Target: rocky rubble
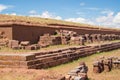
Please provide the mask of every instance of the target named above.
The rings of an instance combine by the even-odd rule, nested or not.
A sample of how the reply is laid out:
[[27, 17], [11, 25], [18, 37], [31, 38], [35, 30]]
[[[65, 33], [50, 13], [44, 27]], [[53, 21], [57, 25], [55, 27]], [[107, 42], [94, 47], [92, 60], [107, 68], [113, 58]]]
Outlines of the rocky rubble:
[[65, 77], [64, 79], [60, 79], [63, 80], [88, 80], [87, 71], [88, 73], [88, 68], [85, 63], [86, 62], [80, 62], [79, 66], [70, 71]]
[[104, 72], [108, 72], [112, 70], [113, 69], [120, 69], [120, 58], [118, 57], [111, 57], [105, 58], [107, 57], [103, 57], [97, 60], [93, 63], [93, 72], [96, 73], [100, 73], [104, 71]]
[[93, 43], [98, 42], [109, 41], [116, 40], [120, 40], [120, 35], [112, 34], [88, 34], [80, 35], [76, 32], [68, 30], [58, 30], [57, 29], [56, 34], [52, 35], [47, 33], [43, 34], [43, 36], [38, 36], [39, 38], [37, 42], [33, 44], [32, 45], [30, 41], [25, 41], [11, 40], [7, 38], [5, 33], [2, 30], [0, 33], [0, 46], [6, 46], [13, 49], [19, 49], [34, 50], [39, 49], [41, 46], [41, 48], [43, 47], [47, 47], [53, 45], [84, 45], [86, 43]]

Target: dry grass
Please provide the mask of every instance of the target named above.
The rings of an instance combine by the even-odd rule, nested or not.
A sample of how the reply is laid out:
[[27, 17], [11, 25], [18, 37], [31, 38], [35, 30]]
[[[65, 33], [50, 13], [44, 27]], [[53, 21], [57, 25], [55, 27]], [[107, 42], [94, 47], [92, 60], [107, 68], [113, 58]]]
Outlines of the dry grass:
[[108, 52], [98, 53], [87, 57], [81, 58], [75, 61], [69, 63], [54, 67], [44, 70], [39, 70], [29, 69], [31, 70], [25, 69], [0, 69], [0, 80], [36, 80], [37, 77], [37, 80], [42, 80], [44, 79], [40, 79], [41, 77], [45, 79], [44, 80], [59, 80], [57, 79], [52, 79], [54, 78], [59, 77], [62, 75], [68, 74], [66, 73], [73, 69], [77, 66], [78, 66], [79, 62], [81, 61], [85, 61], [89, 68], [88, 74], [89, 80], [114, 80], [112, 79], [116, 80], [120, 80], [119, 75], [120, 77], [120, 70], [116, 69], [115, 71], [115, 69], [109, 72], [104, 73], [106, 72], [104, 72], [100, 74], [94, 74], [92, 71], [92, 63], [93, 61], [101, 56], [119, 56], [120, 58], [120, 49], [116, 50]]
[[85, 61], [88, 66], [89, 69], [88, 74], [89, 80], [114, 80], [112, 79], [116, 80], [120, 80], [120, 70], [116, 69], [117, 70], [113, 69], [112, 71], [108, 72], [103, 72], [99, 74], [97, 74], [93, 73], [92, 69], [93, 69], [92, 65], [94, 60], [98, 59], [100, 56], [107, 56], [105, 57], [111, 56], [115, 56], [120, 57], [120, 49], [118, 50], [116, 50], [108, 52], [99, 53], [83, 58], [81, 58], [75, 61], [65, 64], [51, 68], [48, 69], [56, 72], [60, 74], [66, 74], [71, 70], [75, 68], [77, 65], [78, 67], [79, 62], [84, 61]]
[[[74, 26], [91, 26], [87, 24], [80, 24], [80, 23], [66, 22], [66, 21], [62, 21], [62, 20], [48, 19], [48, 18], [37, 18], [37, 17], [28, 17], [28, 16], [13, 16], [13, 15], [2, 15], [2, 14], [0, 15], [0, 22], [4, 22], [5, 21], [6, 22], [6, 21], [24, 21], [24, 22], [39, 23], [39, 24], [63, 24], [63, 25], [74, 25]], [[92, 26], [91, 27], [92, 27]]]
[[55, 73], [55, 72], [48, 70], [39, 70], [29, 69], [31, 70], [25, 69], [11, 69], [8, 68], [4, 69], [0, 69], [0, 80], [58, 80], [56, 79], [60, 77], [60, 75]]
[[6, 47], [1, 47], [0, 52], [4, 52], [2, 53], [6, 52], [13, 53], [17, 53], [30, 52], [34, 52], [47, 51], [59, 49], [64, 48], [72, 47], [77, 46], [81, 46], [79, 45], [52, 45], [54, 46], [49, 46], [45, 48], [41, 48], [37, 50], [29, 50], [19, 49], [17, 50]]
[[[17, 53], [30, 52], [34, 52], [47, 51], [54, 50], [58, 49], [72, 47], [79, 46], [81, 45], [52, 45], [54, 46], [49, 46], [45, 48], [41, 48], [37, 50], [26, 50], [20, 49], [22, 50], [16, 50], [9, 48], [5, 47], [1, 47], [0, 52], [4, 52], [2, 53], [6, 52], [13, 53]], [[114, 42], [120, 42], [120, 40], [116, 40], [112, 41], [107, 41], [101, 42], [97, 43], [99, 42], [88, 44], [86, 42], [85, 46], [88, 46], [86, 45], [91, 46], [101, 44], [109, 43]]]
[[[44, 26], [52, 24], [54, 25], [58, 24], [56, 25], [63, 25], [68, 26], [66, 25], [73, 27], [78, 27], [89, 28], [102, 29], [112, 29], [113, 30], [113, 28], [109, 28], [101, 26], [93, 25], [86, 24], [80, 23], [70, 22], [59, 20], [44, 18], [32, 17], [24, 16], [20, 16], [10, 15], [6, 15], [0, 14], [0, 22], [7, 22], [12, 21], [23, 23], [21, 22], [31, 23], [43, 25], [46, 25]], [[119, 29], [114, 29], [114, 30], [118, 30]]]

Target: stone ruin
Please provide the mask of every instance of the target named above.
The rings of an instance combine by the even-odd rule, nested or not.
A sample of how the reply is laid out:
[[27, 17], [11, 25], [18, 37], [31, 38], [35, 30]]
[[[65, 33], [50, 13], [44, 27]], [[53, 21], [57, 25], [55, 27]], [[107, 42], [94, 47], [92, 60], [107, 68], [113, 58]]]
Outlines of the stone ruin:
[[91, 43], [105, 41], [120, 40], [120, 36], [119, 35], [111, 34], [104, 34], [106, 35], [98, 34], [88, 34], [80, 35], [73, 31], [65, 30], [60, 30], [58, 31], [57, 29], [56, 34], [56, 35], [45, 34], [42, 36], [40, 36], [40, 38], [38, 42], [39, 45], [43, 47], [46, 47], [52, 45], [57, 45], [61, 44], [66, 45], [66, 44], [73, 45], [84, 45], [86, 43]]
[[87, 71], [88, 73], [88, 68], [85, 63], [86, 62], [80, 62], [79, 66], [70, 71], [63, 79], [60, 80], [88, 80]]
[[120, 35], [110, 34], [88, 34], [80, 35], [77, 33], [73, 31], [67, 30], [56, 30], [56, 34], [55, 35], [45, 34], [43, 36], [39, 36], [39, 38], [38, 42], [34, 44], [29, 44], [32, 42], [28, 41], [21, 41], [21, 42], [17, 40], [9, 40], [6, 36], [4, 32], [0, 32], [0, 46], [6, 46], [13, 49], [21, 49], [32, 50], [36, 50], [41, 48], [39, 47], [45, 47], [53, 45], [61, 45], [59, 44], [66, 45], [84, 45], [86, 43], [91, 43], [105, 41], [120, 40]]
[[43, 36], [40, 36], [40, 38], [38, 42], [39, 45], [43, 47], [46, 47], [52, 45], [58, 45], [62, 43], [61, 41], [61, 37], [60, 36], [56, 36], [48, 34], [44, 34]]
[[0, 32], [0, 46], [7, 46], [8, 42], [8, 38], [6, 37], [5, 32], [1, 31]]
[[78, 36], [76, 37], [71, 37], [70, 40], [70, 46], [71, 44], [74, 45], [84, 45], [84, 38], [82, 36]]
[[100, 73], [104, 71], [104, 72], [108, 72], [112, 70], [113, 69], [120, 69], [120, 58], [118, 57], [112, 57], [104, 58], [106, 57], [101, 57], [101, 58], [93, 63], [93, 72], [96, 73]]
[[16, 50], [19, 49], [32, 50], [36, 50], [40, 49], [40, 46], [37, 44], [30, 44], [30, 42], [28, 41], [23, 41], [19, 42], [18, 40], [9, 40], [8, 45], [9, 48], [16, 49]]
[[39, 45], [43, 47], [46, 47], [52, 45], [57, 45], [61, 44], [66, 45], [66, 44], [73, 45], [84, 45], [84, 39], [82, 35], [78, 35], [76, 32], [65, 30], [59, 30], [61, 31], [56, 31], [57, 34], [55, 35], [45, 34], [42, 36], [40, 36], [40, 38], [38, 42]]
[[102, 35], [100, 34], [92, 34], [91, 37], [91, 41], [94, 42], [98, 42], [102, 41]]
[[77, 36], [78, 34], [76, 32], [68, 30], [58, 30], [60, 31], [56, 30], [56, 32], [58, 35], [65, 36]]
[[[29, 52], [25, 52], [24, 54], [24, 52], [20, 54], [18, 53], [19, 54], [12, 53], [6, 52], [8, 53], [1, 52], [0, 57], [0, 68], [17, 68], [34, 69], [42, 69], [51, 67], [55, 66], [76, 60], [82, 57], [85, 57], [90, 55], [95, 54], [99, 51], [100, 52], [110, 51], [115, 49], [119, 49], [120, 47], [120, 42], [111, 42], [113, 43], [99, 44], [101, 45], [85, 46], [77, 46], [59, 49], [57, 49], [46, 51]], [[23, 47], [23, 43], [24, 44], [24, 45], [23, 49], [27, 43], [28, 42], [22, 43], [24, 42], [21, 43]], [[118, 66], [118, 62], [117, 61], [115, 62], [116, 66]]]

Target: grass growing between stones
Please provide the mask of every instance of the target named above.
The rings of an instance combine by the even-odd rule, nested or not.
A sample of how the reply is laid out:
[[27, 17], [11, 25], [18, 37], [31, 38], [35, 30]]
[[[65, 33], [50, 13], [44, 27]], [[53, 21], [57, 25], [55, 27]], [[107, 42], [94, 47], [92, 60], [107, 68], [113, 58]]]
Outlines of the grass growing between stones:
[[[6, 52], [13, 53], [22, 53], [25, 52], [23, 53], [30, 52], [34, 52], [47, 51], [59, 49], [64, 48], [73, 47], [77, 46], [81, 46], [82, 45], [72, 45], [74, 44], [71, 45], [67, 44], [69, 45], [65, 45], [59, 44], [61, 45], [55, 45], [49, 46], [45, 48], [41, 48], [37, 50], [28, 50], [20, 49], [16, 50], [6, 47], [0, 47], [0, 52], [4, 52], [2, 53]], [[89, 43], [90, 44], [87, 43], [84, 45], [83, 46], [92, 46], [100, 44], [100, 45], [103, 44], [115, 42], [120, 42], [120, 40], [114, 40], [112, 41], [107, 41], [101, 42]]]
[[62, 65], [50, 68], [47, 70], [51, 70], [56, 72], [60, 74], [66, 74], [71, 70], [78, 66], [80, 64], [78, 63], [84, 61], [88, 67], [89, 69], [88, 74], [89, 80], [114, 80], [112, 79], [116, 80], [120, 80], [120, 70], [118, 69], [112, 69], [112, 71], [108, 72], [103, 72], [99, 74], [97, 74], [93, 73], [92, 68], [93, 70], [93, 66], [92, 65], [94, 60], [96, 60], [101, 56], [110, 57], [108, 56], [113, 56], [120, 57], [120, 49], [116, 50], [115, 50], [108, 52], [97, 53], [93, 55], [86, 57], [81, 58], [72, 62], [66, 64], [62, 64]]
[[45, 48], [41, 48], [37, 50], [29, 50], [19, 49], [17, 50], [6, 47], [1, 47], [0, 52], [6, 52], [15, 53], [19, 53], [22, 52], [20, 53], [25, 52], [35, 52], [44, 51], [48, 51], [58, 49], [72, 47], [77, 46], [81, 46], [79, 45], [52, 45], [54, 46], [49, 46]]
[[16, 50], [6, 47], [1, 47], [0, 52], [8, 52], [12, 53], [10, 52], [14, 53], [25, 52], [30, 52], [30, 50], [26, 50], [20, 49], [22, 50]]
[[71, 62], [54, 67], [50, 68], [49, 68], [45, 70], [40, 70], [28, 69], [30, 70], [26, 69], [6, 69], [8, 68], [4, 69], [0, 69], [0, 80], [39, 80], [41, 79], [36, 79], [37, 77], [41, 78], [39, 77], [51, 77], [51, 79], [44, 79], [47, 80], [58, 80], [56, 79], [52, 79], [53, 77], [58, 76], [60, 76], [57, 74], [61, 74], [65, 75], [66, 74], [71, 70], [78, 66], [79, 62], [81, 61], [85, 61], [89, 69], [88, 74], [89, 80], [120, 80], [119, 75], [120, 77], [120, 70], [116, 69], [111, 70], [113, 71], [107, 72], [103, 72], [99, 74], [97, 74], [93, 73], [92, 69], [92, 65], [93, 61], [97, 59], [101, 56], [107, 56], [105, 57], [111, 56], [115, 56], [120, 57], [120, 49], [116, 50], [115, 50], [108, 52], [98, 53], [90, 56], [81, 58], [72, 62]]

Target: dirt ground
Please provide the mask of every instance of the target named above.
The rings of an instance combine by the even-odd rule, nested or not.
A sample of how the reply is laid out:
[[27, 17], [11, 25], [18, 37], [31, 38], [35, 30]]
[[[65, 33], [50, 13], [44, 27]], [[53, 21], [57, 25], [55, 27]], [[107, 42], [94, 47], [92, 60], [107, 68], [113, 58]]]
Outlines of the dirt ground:
[[93, 66], [92, 68], [93, 61], [97, 59], [101, 56], [105, 56], [106, 57], [111, 56], [115, 56], [120, 57], [120, 49], [118, 50], [116, 50], [108, 52], [99, 53], [83, 58], [81, 58], [75, 61], [65, 64], [64, 64], [54, 67], [43, 70], [39, 70], [29, 69], [31, 70], [25, 69], [10, 69], [8, 68], [4, 69], [0, 69], [0, 80], [57, 80], [61, 77], [66, 74], [71, 70], [78, 66], [79, 62], [84, 61], [85, 61], [87, 66], [88, 66], [89, 69], [88, 74], [89, 80], [114, 80], [112, 79], [116, 80], [120, 80], [120, 70], [118, 69], [113, 69], [112, 71], [108, 72], [103, 72], [99, 74], [92, 73], [94, 72], [92, 70]]
[[26, 69], [13, 69], [7, 68], [5, 69], [0, 69], [0, 80], [57, 80], [63, 75], [58, 74], [55, 72], [51, 70], [40, 70], [28, 69], [30, 70]]

